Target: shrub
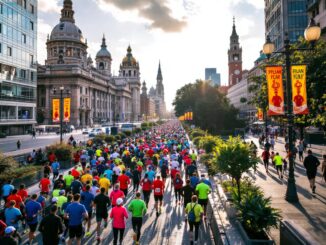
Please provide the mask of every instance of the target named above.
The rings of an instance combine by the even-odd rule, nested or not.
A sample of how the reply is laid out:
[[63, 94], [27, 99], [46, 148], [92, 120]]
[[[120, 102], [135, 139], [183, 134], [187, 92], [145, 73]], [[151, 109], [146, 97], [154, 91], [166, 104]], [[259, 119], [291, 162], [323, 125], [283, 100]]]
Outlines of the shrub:
[[215, 163], [216, 161], [215, 156], [214, 156], [210, 154], [204, 154], [200, 156], [200, 161], [204, 164], [206, 165], [208, 172], [209, 175], [214, 175], [218, 173], [217, 165]]
[[98, 134], [100, 135], [96, 135], [93, 139], [93, 143], [97, 145], [102, 145], [104, 142], [106, 138], [106, 134]]
[[146, 131], [148, 128], [149, 127], [143, 126], [141, 127], [142, 131]]
[[123, 133], [127, 136], [125, 137], [130, 137], [132, 133], [131, 131], [126, 131]]
[[192, 139], [199, 136], [205, 136], [206, 134], [206, 132], [200, 129], [197, 128], [193, 130], [192, 129], [189, 136], [192, 138], [190, 139]]
[[141, 125], [142, 129], [144, 126], [144, 128], [148, 128], [149, 127], [149, 123], [148, 122], [145, 122], [141, 123]]
[[18, 178], [31, 175], [36, 173], [41, 170], [42, 167], [40, 166], [26, 166], [24, 167], [10, 168], [5, 171], [6, 172], [1, 172], [0, 177], [0, 183], [3, 183], [9, 180], [17, 179]]
[[205, 150], [206, 153], [212, 153], [216, 147], [222, 144], [223, 143], [221, 138], [214, 136], [206, 136], [201, 138], [199, 142], [199, 147]]
[[126, 138], [126, 134], [123, 132], [121, 132], [117, 135], [120, 135], [121, 140], [125, 139]]
[[19, 165], [17, 161], [15, 161], [12, 157], [8, 157], [4, 155], [1, 152], [0, 154], [0, 173], [2, 173], [8, 170], [9, 169], [15, 169], [19, 167]]
[[51, 145], [47, 147], [46, 146], [46, 151], [49, 155], [50, 152], [54, 152], [59, 162], [70, 162], [72, 159], [73, 150], [74, 150], [72, 146], [67, 144], [53, 144], [55, 145]]
[[195, 145], [198, 146], [199, 146], [200, 141], [202, 138], [202, 136], [198, 136], [198, 137], [193, 138], [193, 140], [192, 140]]
[[115, 136], [115, 141], [120, 141], [121, 140], [121, 136], [119, 134]]
[[135, 128], [134, 131], [134, 133], [138, 134], [141, 133], [142, 129], [140, 128]]
[[105, 138], [105, 142], [108, 143], [112, 143], [115, 139], [115, 137], [111, 135], [107, 135]]

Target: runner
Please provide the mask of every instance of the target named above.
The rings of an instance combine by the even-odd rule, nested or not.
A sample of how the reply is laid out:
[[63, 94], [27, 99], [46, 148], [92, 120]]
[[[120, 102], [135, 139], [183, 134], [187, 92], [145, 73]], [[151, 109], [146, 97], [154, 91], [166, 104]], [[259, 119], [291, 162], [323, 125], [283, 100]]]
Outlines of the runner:
[[83, 218], [87, 220], [88, 218], [88, 214], [86, 209], [85, 206], [79, 203], [80, 199], [80, 194], [75, 194], [73, 197], [73, 202], [67, 207], [65, 211], [64, 218], [69, 220], [69, 237], [68, 244], [71, 245], [74, 239], [76, 238], [76, 244], [79, 245], [81, 244], [81, 240], [83, 233], [83, 227], [82, 222]]
[[148, 175], [149, 174], [145, 174], [144, 178], [141, 181], [140, 185], [142, 186], [143, 196], [144, 200], [146, 204], [147, 209], [148, 208], [148, 204], [150, 199], [150, 195], [152, 190], [152, 182], [149, 180]]
[[211, 188], [201, 180], [199, 184], [195, 187], [197, 188], [195, 189], [198, 195], [198, 199], [196, 195], [196, 197], [198, 200], [198, 204], [199, 204], [203, 207], [204, 211], [204, 218], [206, 219], [207, 206], [208, 202], [208, 196], [211, 191]]
[[283, 179], [283, 159], [279, 154], [278, 152], [277, 152], [273, 160], [275, 163], [276, 169], [280, 179]]
[[63, 228], [61, 218], [56, 215], [57, 211], [58, 210], [56, 205], [53, 205], [50, 210], [50, 214], [44, 218], [43, 219], [40, 224], [39, 229], [40, 233], [42, 234], [43, 244], [51, 245], [55, 245], [59, 244], [59, 237], [62, 232], [63, 232]]
[[33, 240], [35, 237], [34, 233], [35, 233], [38, 223], [38, 214], [41, 213], [42, 207], [36, 200], [37, 198], [37, 194], [33, 194], [31, 197], [31, 200], [28, 201], [25, 207], [26, 214], [26, 218], [27, 224], [29, 227], [29, 244], [31, 245]]
[[156, 214], [158, 217], [161, 212], [163, 202], [164, 188], [164, 183], [161, 179], [161, 176], [157, 176], [156, 180], [153, 182], [154, 196], [155, 204]]
[[114, 190], [110, 193], [110, 198], [112, 207], [115, 207], [117, 204], [116, 205], [117, 199], [121, 198], [124, 199], [125, 197], [124, 192], [120, 190], [120, 188], [119, 184], [115, 184], [114, 186]]
[[183, 181], [179, 173], [177, 173], [176, 177], [173, 181], [174, 187], [176, 205], [178, 204], [180, 205], [182, 193]]
[[136, 198], [129, 204], [128, 209], [132, 214], [132, 225], [134, 233], [133, 235], [133, 239], [137, 245], [139, 244], [139, 242], [141, 234], [141, 229], [143, 221], [143, 217], [147, 211], [146, 205], [144, 201], [142, 200], [141, 199], [141, 193], [139, 192], [136, 193]]
[[123, 191], [125, 197], [127, 197], [128, 193], [128, 187], [130, 183], [130, 179], [126, 174], [125, 170], [123, 170], [121, 175], [118, 177], [118, 181], [120, 184], [120, 190]]
[[[185, 213], [186, 212], [189, 225], [189, 234], [190, 244], [197, 244], [199, 233], [199, 228], [201, 220], [201, 218], [204, 212], [202, 207], [198, 202], [197, 204], [198, 199], [196, 195], [195, 195], [191, 197], [193, 198], [192, 199], [191, 203], [188, 203], [185, 209]], [[195, 237], [193, 237], [193, 231], [195, 228]]]
[[190, 180], [188, 178], [186, 181], [186, 185], [182, 187], [182, 192], [184, 207], [186, 207], [189, 202], [190, 204], [192, 196], [195, 194], [194, 190], [191, 186], [190, 184]]
[[139, 186], [140, 185], [141, 173], [136, 167], [132, 172], [133, 188], [133, 192], [135, 192], [133, 193], [138, 192]]
[[118, 198], [116, 202], [116, 206], [112, 208], [110, 215], [110, 218], [113, 219], [112, 225], [113, 229], [114, 238], [113, 245], [117, 245], [118, 239], [119, 237], [119, 244], [121, 245], [123, 240], [123, 237], [126, 225], [126, 220], [124, 219], [128, 219], [128, 214], [126, 209], [122, 206], [123, 204], [123, 200], [122, 198]]
[[87, 185], [85, 191], [81, 193], [81, 204], [85, 206], [86, 209], [88, 214], [87, 225], [87, 230], [85, 234], [86, 237], [88, 237], [91, 235], [90, 231], [92, 215], [93, 211], [92, 206], [93, 208], [93, 202], [95, 197], [94, 196], [90, 191], [91, 187], [90, 185]]
[[100, 242], [101, 228], [101, 224], [103, 219], [104, 221], [104, 228], [106, 228], [108, 224], [108, 209], [111, 205], [111, 201], [109, 197], [106, 194], [106, 189], [102, 187], [100, 190], [100, 194], [97, 195], [94, 200], [94, 205], [96, 208], [96, 217], [97, 227], [96, 232], [97, 230], [97, 236], [96, 238], [97, 242]]

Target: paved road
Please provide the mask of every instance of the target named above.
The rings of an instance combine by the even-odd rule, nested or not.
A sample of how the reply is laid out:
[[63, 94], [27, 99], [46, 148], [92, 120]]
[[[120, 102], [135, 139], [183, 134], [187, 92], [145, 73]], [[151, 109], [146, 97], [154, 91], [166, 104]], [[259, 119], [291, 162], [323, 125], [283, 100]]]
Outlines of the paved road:
[[[169, 178], [167, 181], [166, 191], [164, 197], [164, 201], [161, 215], [157, 219], [154, 207], [154, 199], [153, 194], [151, 197], [148, 210], [143, 223], [142, 232], [142, 236], [140, 240], [140, 244], [156, 245], [160, 244], [169, 245], [181, 245], [190, 244], [187, 231], [188, 226], [184, 221], [185, 214], [184, 213], [183, 205], [175, 205], [174, 192], [171, 192], [171, 182]], [[205, 245], [213, 245], [214, 243], [211, 239], [211, 234], [208, 225], [204, 222], [201, 228], [199, 238], [200, 244]], [[130, 245], [134, 244], [132, 238], [133, 232], [131, 224], [131, 217], [129, 217], [125, 233], [123, 245]], [[101, 236], [102, 240], [101, 244], [113, 244], [113, 235], [111, 226], [109, 224], [108, 227], [103, 231]], [[82, 244], [88, 244], [86, 245], [96, 244], [96, 225], [95, 220], [93, 217], [91, 229], [92, 235], [88, 238], [83, 239]], [[130, 186], [125, 207], [127, 206], [134, 197]], [[29, 193], [40, 192], [36, 184], [28, 189]], [[40, 233], [36, 233], [37, 237], [33, 244], [42, 244]], [[27, 233], [22, 241], [27, 242]]]
[[[20, 140], [22, 144], [21, 145], [21, 151], [25, 149], [35, 149], [49, 145], [56, 142], [59, 142], [60, 138], [60, 136], [55, 134], [44, 134], [42, 135], [38, 135], [37, 134], [36, 139], [32, 139], [32, 136], [30, 135], [11, 136], [3, 139], [0, 139], [0, 151], [4, 153], [13, 153], [17, 151], [18, 154], [16, 142]], [[82, 135], [80, 131], [79, 131], [72, 133], [72, 134], [75, 138], [77, 141], [82, 140], [84, 140], [83, 141], [88, 139], [88, 135]], [[67, 134], [67, 135], [64, 136], [64, 141], [67, 141], [71, 134]]]

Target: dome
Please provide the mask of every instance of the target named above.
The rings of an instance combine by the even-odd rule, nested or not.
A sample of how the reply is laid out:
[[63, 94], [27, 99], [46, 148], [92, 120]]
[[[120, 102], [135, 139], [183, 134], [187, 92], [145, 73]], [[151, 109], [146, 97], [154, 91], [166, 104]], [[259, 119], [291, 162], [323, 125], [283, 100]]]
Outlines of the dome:
[[75, 41], [80, 42], [84, 42], [84, 39], [81, 31], [75, 24], [71, 22], [63, 21], [56, 25], [52, 31], [50, 37], [50, 41], [63, 40]]
[[111, 60], [111, 55], [109, 51], [107, 49], [106, 40], [104, 36], [103, 36], [101, 48], [98, 52], [96, 56], [98, 58], [110, 58]]
[[123, 66], [137, 66], [138, 64], [137, 60], [133, 57], [132, 52], [132, 50], [130, 46], [128, 46], [127, 53], [127, 55], [123, 58], [122, 65]]

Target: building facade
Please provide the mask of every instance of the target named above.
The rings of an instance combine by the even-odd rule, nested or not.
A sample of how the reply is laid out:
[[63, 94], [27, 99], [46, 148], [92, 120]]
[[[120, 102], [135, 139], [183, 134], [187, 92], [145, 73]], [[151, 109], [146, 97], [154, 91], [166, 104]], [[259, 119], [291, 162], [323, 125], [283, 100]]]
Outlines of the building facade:
[[108, 51], [105, 37], [103, 35], [101, 47], [95, 58], [95, 65], [87, 52], [87, 42], [84, 38], [82, 32], [75, 24], [73, 5], [71, 0], [64, 0], [60, 21], [53, 29], [47, 40], [47, 58], [44, 65], [38, 67], [38, 113], [43, 115], [44, 120], [38, 123], [47, 124], [53, 124], [52, 115], [53, 109], [52, 100], [60, 97], [58, 93], [52, 93], [62, 87], [64, 88], [64, 97], [71, 97], [71, 116], [69, 124], [79, 127], [90, 126], [96, 124], [122, 122], [139, 120], [140, 116], [140, 79], [139, 64], [132, 54], [132, 50], [130, 46], [127, 49], [127, 53], [121, 63], [118, 77], [112, 75], [112, 54]]
[[308, 14], [310, 18], [314, 18], [315, 22], [321, 27], [322, 31], [322, 39], [323, 37], [326, 41], [326, 0], [308, 0]]
[[146, 121], [152, 119], [153, 119], [156, 117], [156, 113], [155, 108], [156, 107], [155, 102], [153, 98], [148, 96], [147, 91], [146, 82], [144, 81], [142, 85], [141, 102], [141, 111], [142, 119]]
[[228, 86], [230, 87], [240, 82], [242, 78], [242, 49], [239, 42], [239, 37], [236, 31], [235, 19], [234, 18], [233, 23], [232, 33], [230, 37], [230, 47], [228, 51], [228, 57], [229, 77], [229, 81]]
[[212, 83], [216, 86], [220, 86], [221, 84], [221, 75], [218, 73], [217, 72], [216, 68], [205, 68], [205, 80], [209, 80], [213, 82]]
[[0, 0], [0, 93], [0, 132], [9, 135], [13, 135], [24, 134], [31, 130], [36, 121], [36, 101], [37, 73], [36, 65], [37, 55], [37, 0], [13, 1], [8, 1]]
[[291, 43], [297, 42], [298, 38], [304, 35], [304, 31], [308, 24], [307, 7], [307, 0], [265, 0], [265, 34], [270, 36], [271, 40], [275, 43], [276, 50], [279, 50], [283, 48], [285, 39], [287, 34]]

